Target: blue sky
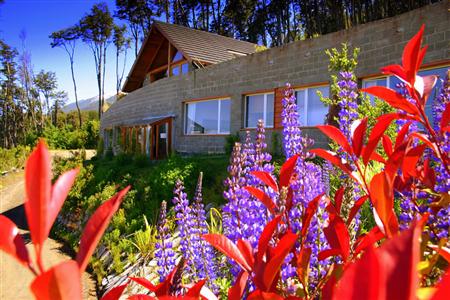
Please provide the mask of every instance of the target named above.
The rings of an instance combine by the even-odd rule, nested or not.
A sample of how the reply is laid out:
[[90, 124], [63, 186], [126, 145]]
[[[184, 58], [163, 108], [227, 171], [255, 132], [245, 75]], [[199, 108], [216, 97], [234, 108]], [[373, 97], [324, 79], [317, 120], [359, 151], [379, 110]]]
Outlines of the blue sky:
[[[31, 54], [31, 60], [36, 74], [42, 69], [55, 72], [58, 79], [59, 89], [68, 92], [70, 102], [74, 101], [74, 96], [68, 56], [62, 48], [51, 48], [49, 36], [52, 32], [75, 24], [89, 11], [92, 5], [101, 1], [85, 0], [5, 0], [4, 4], [0, 6], [0, 38], [4, 39], [6, 43], [16, 48], [20, 51], [23, 47], [19, 36], [23, 29], [26, 33], [26, 47]], [[78, 88], [78, 98], [83, 99], [92, 97], [98, 94], [93, 56], [88, 47], [79, 40], [75, 55], [75, 72]], [[115, 56], [114, 49], [111, 44], [108, 52], [105, 88], [105, 95], [115, 94]], [[124, 81], [134, 59], [134, 49], [129, 49], [127, 57], [127, 68], [125, 72]], [[114, 0], [106, 0], [111, 12], [115, 10]]]

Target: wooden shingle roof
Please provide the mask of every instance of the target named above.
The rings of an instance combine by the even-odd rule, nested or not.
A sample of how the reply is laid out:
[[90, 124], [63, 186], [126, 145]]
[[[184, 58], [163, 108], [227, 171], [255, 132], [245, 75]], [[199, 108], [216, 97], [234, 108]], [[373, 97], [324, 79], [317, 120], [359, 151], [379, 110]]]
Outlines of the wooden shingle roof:
[[244, 55], [254, 53], [257, 45], [249, 42], [242, 41], [212, 33], [193, 29], [178, 25], [159, 22], [155, 22], [155, 25], [168, 40], [180, 51], [184, 54], [187, 59], [216, 64], [236, 57], [235, 53]]
[[155, 21], [147, 37], [143, 43], [136, 59], [131, 69], [124, 85], [122, 91], [126, 92], [130, 92], [141, 87], [147, 73], [152, 60], [160, 49], [160, 42], [161, 38], [168, 40], [170, 44], [176, 48], [190, 62], [198, 62], [201, 64], [216, 64], [244, 55], [250, 54], [256, 52], [256, 44], [238, 40], [220, 35], [199, 30], [192, 29], [184, 26]]

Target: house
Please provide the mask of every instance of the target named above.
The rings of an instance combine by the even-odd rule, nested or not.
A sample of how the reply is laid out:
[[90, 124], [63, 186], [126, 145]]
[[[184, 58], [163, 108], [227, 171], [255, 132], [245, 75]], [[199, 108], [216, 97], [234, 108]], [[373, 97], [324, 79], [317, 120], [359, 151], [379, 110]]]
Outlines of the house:
[[128, 95], [114, 103], [101, 119], [101, 132], [106, 148], [112, 148], [115, 154], [121, 151], [146, 153], [152, 159], [161, 159], [173, 151], [184, 153], [223, 153], [227, 135], [254, 129], [258, 119], [263, 119], [268, 131], [268, 143], [274, 135], [269, 133], [281, 131], [281, 101], [285, 84], [289, 81], [295, 90], [304, 133], [314, 137], [318, 146], [326, 146], [327, 140], [313, 126], [323, 123], [328, 110], [320, 101], [316, 91], [321, 91], [325, 96], [329, 95], [328, 59], [324, 50], [339, 46], [345, 42], [351, 46], [360, 48], [359, 62], [356, 72], [362, 88], [376, 84], [392, 87], [398, 82], [396, 78], [385, 76], [378, 72], [382, 66], [401, 62], [403, 46], [418, 30], [422, 24], [426, 24], [424, 43], [429, 45], [421, 74], [437, 74], [443, 76], [450, 65], [449, 45], [450, 37], [450, 25], [447, 4], [444, 0], [395, 17], [377, 21], [312, 39], [299, 41], [263, 51], [257, 51], [256, 45], [176, 25], [155, 22], [136, 59], [123, 88]]

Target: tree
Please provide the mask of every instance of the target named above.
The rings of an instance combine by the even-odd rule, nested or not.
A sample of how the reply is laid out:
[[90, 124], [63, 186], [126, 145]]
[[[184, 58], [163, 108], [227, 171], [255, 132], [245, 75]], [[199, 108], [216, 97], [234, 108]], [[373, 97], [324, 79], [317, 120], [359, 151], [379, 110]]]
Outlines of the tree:
[[2, 40], [0, 40], [0, 105], [1, 109], [0, 114], [0, 124], [2, 129], [0, 133], [1, 145], [4, 148], [11, 148], [18, 144], [18, 129], [20, 125], [18, 121], [23, 118], [21, 117], [22, 111], [17, 102], [20, 91], [20, 89], [17, 84], [17, 72], [18, 67], [16, 61], [18, 54], [17, 50], [8, 45]]
[[152, 5], [152, 2], [148, 0], [116, 0], [116, 5], [117, 9], [115, 15], [118, 19], [126, 21], [127, 23], [134, 41], [135, 56], [137, 57], [138, 51], [139, 41], [146, 36], [150, 28], [153, 17], [159, 13], [154, 13], [156, 10], [156, 6]]
[[102, 2], [94, 5], [91, 9], [90, 13], [84, 16], [80, 21], [79, 25], [81, 38], [89, 47], [93, 53], [97, 78], [97, 82], [99, 94], [99, 101], [98, 114], [100, 119], [103, 111], [104, 99], [105, 64], [106, 66], [106, 50], [111, 41], [114, 25], [114, 21], [112, 16], [106, 3]]
[[52, 97], [54, 101], [53, 108], [54, 115], [53, 120], [53, 124], [54, 126], [58, 126], [58, 112], [61, 107], [67, 102], [67, 93], [64, 91], [58, 91], [54, 93], [53, 93]]
[[74, 56], [75, 52], [76, 42], [79, 37], [80, 30], [77, 26], [73, 26], [68, 28], [54, 32], [50, 35], [51, 41], [51, 48], [57, 47], [61, 47], [65, 50], [69, 57], [71, 72], [72, 79], [74, 90], [75, 101], [78, 113], [79, 125], [81, 129], [82, 124], [81, 111], [78, 104], [77, 87], [74, 72]]
[[57, 87], [57, 82], [56, 75], [54, 72], [41, 70], [35, 77], [34, 82], [38, 90], [44, 97], [46, 105], [46, 112], [49, 116], [51, 111], [50, 100], [55, 91]]
[[[130, 39], [126, 35], [126, 26], [119, 26], [115, 25], [114, 28], [113, 39], [113, 43], [116, 49], [116, 95], [119, 95], [119, 93], [124, 74], [126, 62], [128, 47], [129, 49]], [[122, 52], [124, 55], [123, 64], [121, 72], [119, 72], [119, 57]]]

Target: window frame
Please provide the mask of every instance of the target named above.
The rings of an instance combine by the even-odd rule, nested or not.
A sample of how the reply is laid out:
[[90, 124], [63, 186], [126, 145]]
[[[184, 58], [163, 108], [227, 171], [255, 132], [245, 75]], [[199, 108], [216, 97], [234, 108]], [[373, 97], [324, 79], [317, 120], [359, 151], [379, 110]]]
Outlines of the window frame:
[[[258, 126], [253, 127], [249, 127], [248, 124], [248, 114], [247, 116], [248, 108], [248, 97], [262, 95], [264, 95], [263, 112], [263, 116], [264, 126], [267, 130], [267, 128], [271, 129], [275, 127], [275, 92], [273, 91], [268, 91], [264, 92], [254, 93], [244, 95], [244, 125], [243, 129], [256, 129], [257, 127]], [[271, 126], [267, 126], [267, 95], [270, 95], [269, 94], [273, 95], [273, 114], [272, 118], [273, 118]]]
[[325, 125], [323, 124], [318, 124], [312, 125], [308, 124], [308, 112], [309, 96], [309, 92], [308, 94], [309, 89], [315, 89], [323, 87], [328, 87], [328, 96], [329, 98], [330, 90], [330, 84], [328, 83], [322, 83], [324, 84], [310, 85], [299, 87], [294, 87], [294, 94], [296, 99], [297, 111], [298, 113], [299, 102], [298, 104], [299, 99], [297, 99], [297, 92], [300, 91], [305, 91], [305, 95], [304, 116], [304, 124], [300, 127], [305, 128], [310, 127], [314, 127], [318, 125]]
[[[215, 98], [210, 98], [195, 100], [183, 101], [183, 110], [184, 108], [183, 114], [184, 118], [183, 123], [183, 135], [186, 136], [223, 136], [230, 135], [231, 131], [231, 97], [213, 97]], [[217, 122], [217, 133], [187, 133], [187, 122], [188, 104], [194, 104], [202, 102], [209, 102], [212, 101], [218, 101]], [[220, 132], [221, 128], [221, 113], [222, 101], [226, 101], [226, 100], [230, 101], [230, 128], [229, 132]]]

